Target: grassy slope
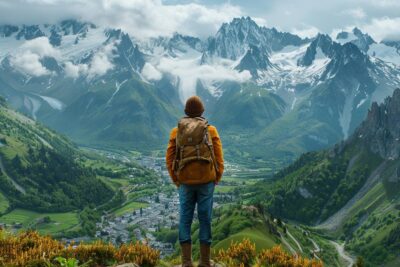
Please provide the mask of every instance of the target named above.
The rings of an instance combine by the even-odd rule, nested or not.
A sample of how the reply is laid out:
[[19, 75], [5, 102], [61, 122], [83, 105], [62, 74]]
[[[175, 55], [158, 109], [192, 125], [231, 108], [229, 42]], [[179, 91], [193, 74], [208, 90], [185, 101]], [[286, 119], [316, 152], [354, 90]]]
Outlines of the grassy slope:
[[114, 213], [116, 216], [120, 216], [127, 213], [131, 213], [136, 210], [139, 210], [140, 208], [144, 208], [148, 207], [148, 205], [147, 203], [135, 202], [130, 202], [115, 210]]
[[244, 239], [248, 239], [252, 242], [256, 244], [257, 251], [264, 249], [271, 248], [279, 243], [276, 238], [260, 227], [255, 228], [247, 228], [237, 233], [230, 236], [214, 245], [213, 248], [216, 251], [223, 249], [227, 249], [231, 244], [231, 242], [239, 242]]
[[[79, 221], [78, 215], [76, 212], [56, 213], [37, 213], [37, 212], [20, 209], [16, 209], [0, 217], [0, 222], [8, 224], [21, 223], [24, 229], [31, 228], [35, 228], [40, 232], [44, 234], [55, 234], [69, 229], [78, 225]], [[49, 216], [51, 220], [49, 223], [37, 223], [46, 216]]]
[[361, 254], [369, 262], [373, 264], [380, 262], [396, 262], [397, 257], [397, 264], [400, 264], [399, 260], [393, 250], [388, 248], [386, 241], [393, 229], [400, 224], [400, 197], [392, 197], [386, 190], [383, 182], [377, 184], [374, 188], [354, 205], [351, 212], [342, 228], [340, 229], [339, 233], [343, 233], [341, 237], [347, 239], [347, 248], [357, 254]]
[[5, 196], [0, 192], [0, 214], [4, 213], [7, 210], [9, 206], [9, 202]]
[[123, 84], [117, 94], [113, 97], [111, 102], [109, 102], [116, 89], [114, 82], [99, 82], [91, 86], [85, 94], [70, 105], [61, 113], [55, 117], [46, 121], [49, 125], [68, 135], [75, 141], [81, 144], [110, 149], [139, 149], [142, 151], [148, 151], [162, 147], [166, 140], [162, 138], [168, 136], [168, 132], [175, 124], [178, 117], [179, 111], [177, 107], [162, 97], [162, 94], [153, 86], [136, 79], [130, 79]]

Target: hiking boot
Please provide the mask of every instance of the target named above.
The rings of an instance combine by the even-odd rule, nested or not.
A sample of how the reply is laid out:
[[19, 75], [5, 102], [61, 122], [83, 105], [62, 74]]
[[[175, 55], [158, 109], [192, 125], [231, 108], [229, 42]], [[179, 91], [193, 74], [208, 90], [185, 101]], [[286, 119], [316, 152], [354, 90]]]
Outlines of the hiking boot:
[[200, 262], [198, 266], [199, 267], [210, 267], [214, 265], [211, 265], [210, 256], [210, 245], [204, 244], [200, 244]]
[[192, 244], [190, 243], [183, 243], [182, 245], [181, 243], [182, 259], [182, 267], [193, 267], [192, 258]]

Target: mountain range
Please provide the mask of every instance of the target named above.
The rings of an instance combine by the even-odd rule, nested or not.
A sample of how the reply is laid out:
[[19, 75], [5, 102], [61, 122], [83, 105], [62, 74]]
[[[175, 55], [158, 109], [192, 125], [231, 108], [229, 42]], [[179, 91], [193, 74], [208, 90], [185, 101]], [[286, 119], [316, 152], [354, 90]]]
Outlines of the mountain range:
[[257, 25], [250, 17], [241, 17], [222, 25], [216, 34], [205, 39], [175, 33], [172, 37], [161, 37], [144, 40], [136, 39], [121, 30], [99, 27], [89, 22], [70, 20], [51, 25], [0, 25], [0, 92], [14, 108], [69, 136], [77, 143], [90, 146], [147, 151], [163, 149], [168, 137], [168, 132], [182, 115], [183, 103], [188, 96], [198, 93], [206, 102], [206, 117], [220, 129], [228, 159], [252, 166], [268, 166], [274, 171], [293, 160], [303, 152], [325, 148], [351, 135], [365, 117], [372, 102], [382, 102], [400, 83], [400, 55], [397, 41], [376, 42], [367, 34], [356, 28], [351, 32], [340, 32], [335, 38], [322, 33], [312, 38], [302, 38], [297, 35]]

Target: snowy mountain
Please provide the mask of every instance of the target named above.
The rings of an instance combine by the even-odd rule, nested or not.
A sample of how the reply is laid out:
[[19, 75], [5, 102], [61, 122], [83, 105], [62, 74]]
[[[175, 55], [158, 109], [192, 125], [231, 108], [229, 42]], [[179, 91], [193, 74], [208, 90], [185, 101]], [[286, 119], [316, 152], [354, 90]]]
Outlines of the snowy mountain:
[[355, 28], [350, 32], [343, 31], [337, 34], [336, 41], [342, 44], [350, 42], [358, 46], [361, 51], [368, 54], [372, 57], [378, 58], [385, 61], [400, 65], [400, 60], [399, 41], [394, 40], [383, 40], [379, 43], [372, 39], [372, 37], [365, 33], [363, 33], [357, 28]]
[[[210, 115], [211, 122], [221, 127], [221, 132], [230, 151], [228, 157], [247, 150], [255, 158], [265, 158], [276, 157], [286, 163], [299, 153], [328, 146], [350, 135], [366, 115], [369, 105], [374, 101], [380, 102], [400, 84], [400, 59], [398, 44], [394, 41], [384, 41], [378, 44], [367, 34], [355, 29], [351, 32], [341, 32], [335, 38], [322, 34], [310, 39], [257, 25], [250, 17], [242, 17], [223, 24], [215, 35], [202, 39], [177, 33], [170, 37], [160, 37], [147, 40], [136, 40], [121, 30], [99, 27], [91, 23], [72, 20], [66, 20], [54, 25], [0, 25], [0, 94], [6, 97], [12, 106], [65, 133], [81, 144], [100, 146], [115, 146], [144, 150], [159, 149], [167, 139], [169, 128], [175, 125], [185, 99], [192, 94], [199, 94], [205, 99], [207, 106], [206, 115]], [[259, 149], [258, 142], [263, 142], [265, 149]]]

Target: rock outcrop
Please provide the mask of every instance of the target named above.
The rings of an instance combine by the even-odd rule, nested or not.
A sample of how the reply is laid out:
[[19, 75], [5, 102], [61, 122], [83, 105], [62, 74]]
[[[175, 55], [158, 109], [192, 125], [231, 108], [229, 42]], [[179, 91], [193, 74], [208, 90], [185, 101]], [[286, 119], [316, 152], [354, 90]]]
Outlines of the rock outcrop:
[[377, 153], [383, 158], [388, 159], [396, 159], [400, 157], [400, 89], [396, 89], [391, 97], [386, 98], [384, 102], [379, 105], [375, 102], [373, 103], [371, 108], [368, 113], [367, 118], [356, 131], [356, 133], [352, 138], [359, 138], [372, 152]]

